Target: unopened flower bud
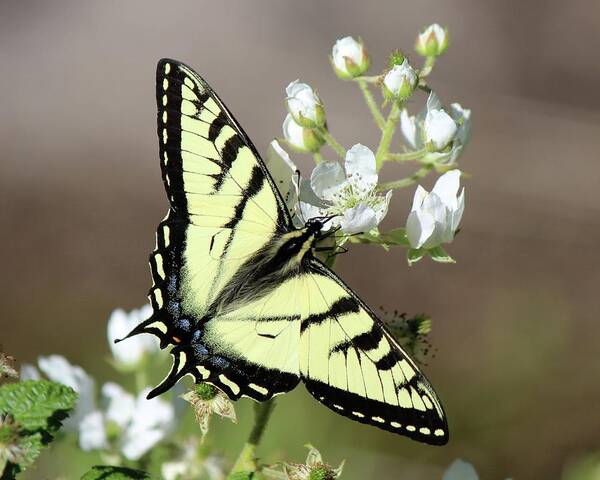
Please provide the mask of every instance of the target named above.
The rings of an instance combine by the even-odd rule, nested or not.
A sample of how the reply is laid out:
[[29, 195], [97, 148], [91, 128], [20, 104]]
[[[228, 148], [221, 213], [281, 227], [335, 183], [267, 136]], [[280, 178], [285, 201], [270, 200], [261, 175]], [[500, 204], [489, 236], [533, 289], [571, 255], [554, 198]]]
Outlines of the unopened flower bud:
[[295, 122], [291, 114], [288, 114], [283, 123], [283, 133], [285, 138], [290, 145], [301, 152], [318, 152], [326, 141], [313, 129], [304, 127]]
[[286, 89], [287, 96], [286, 101], [288, 109], [297, 124], [308, 128], [321, 127], [325, 125], [325, 113], [322, 102], [313, 89], [308, 85], [297, 80], [290, 83]]
[[370, 60], [362, 41], [358, 41], [349, 36], [337, 40], [332, 50], [331, 62], [335, 72], [340, 79], [351, 79], [362, 75], [369, 69]]
[[429, 26], [418, 35], [415, 45], [415, 50], [421, 55], [427, 57], [436, 57], [442, 55], [448, 49], [448, 33], [446, 28], [442, 28], [438, 23]]
[[385, 75], [383, 83], [383, 92], [385, 97], [389, 99], [404, 101], [410, 96], [416, 87], [418, 78], [416, 72], [405, 58], [401, 65], [396, 65]]

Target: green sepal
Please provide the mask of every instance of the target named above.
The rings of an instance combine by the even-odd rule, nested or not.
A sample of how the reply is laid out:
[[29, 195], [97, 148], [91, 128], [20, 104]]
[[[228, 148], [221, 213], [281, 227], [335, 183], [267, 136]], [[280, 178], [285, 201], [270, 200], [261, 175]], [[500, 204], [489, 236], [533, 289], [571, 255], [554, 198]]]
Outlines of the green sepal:
[[425, 256], [427, 250], [421, 248], [417, 249], [411, 248], [407, 250], [407, 259], [409, 266], [411, 266], [415, 263], [419, 261]]
[[391, 70], [395, 65], [401, 65], [403, 64], [406, 57], [402, 51], [398, 49], [397, 49], [390, 54], [388, 61], [388, 66]]
[[379, 245], [387, 251], [388, 251], [390, 247], [399, 246], [406, 247], [410, 246], [409, 242], [406, 236], [406, 232], [405, 228], [397, 228], [386, 232], [380, 233], [370, 232], [364, 233], [358, 236], [350, 237], [350, 240], [355, 243], [372, 244]]
[[432, 259], [433, 260], [440, 263], [456, 263], [455, 261], [440, 245], [431, 249], [427, 250], [427, 252]]
[[151, 478], [149, 474], [145, 472], [124, 467], [108, 466], [94, 466], [91, 470], [85, 473], [81, 478], [81, 480], [142, 480]]

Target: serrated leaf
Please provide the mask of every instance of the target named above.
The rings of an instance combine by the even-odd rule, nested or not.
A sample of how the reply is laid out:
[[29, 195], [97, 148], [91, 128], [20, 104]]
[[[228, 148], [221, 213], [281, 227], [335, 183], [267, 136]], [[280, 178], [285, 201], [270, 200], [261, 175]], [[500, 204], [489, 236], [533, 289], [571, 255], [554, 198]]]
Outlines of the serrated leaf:
[[10, 414], [18, 426], [18, 439], [17, 443], [23, 452], [22, 459], [18, 465], [10, 463], [6, 466], [2, 480], [10, 479], [31, 465], [40, 453], [41, 449], [52, 441], [54, 435], [75, 405], [77, 398], [77, 393], [69, 387], [54, 382], [43, 380], [39, 381], [29, 380], [27, 381], [0, 386], [0, 414]]
[[421, 260], [424, 256], [426, 252], [425, 250], [421, 249], [414, 249], [412, 248], [407, 251], [407, 259], [409, 266], [411, 266], [415, 263]]
[[59, 429], [62, 421], [74, 407], [78, 396], [74, 390], [62, 384], [44, 380], [37, 381], [32, 380], [9, 384], [0, 387], [0, 413], [10, 413], [23, 429], [31, 431], [44, 430], [52, 434]]
[[151, 478], [148, 473], [123, 467], [109, 466], [94, 466], [93, 468], [82, 476], [80, 480], [142, 480]]
[[444, 249], [440, 246], [439, 246], [429, 250], [428, 249], [428, 253], [432, 259], [437, 262], [444, 263], [456, 263]]

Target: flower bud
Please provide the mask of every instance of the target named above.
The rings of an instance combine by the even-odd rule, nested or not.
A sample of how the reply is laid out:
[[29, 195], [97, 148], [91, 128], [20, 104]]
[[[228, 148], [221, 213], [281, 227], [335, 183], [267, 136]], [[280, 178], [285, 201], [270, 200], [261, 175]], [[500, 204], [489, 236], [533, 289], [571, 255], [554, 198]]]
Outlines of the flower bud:
[[370, 60], [362, 41], [357, 41], [353, 38], [349, 36], [337, 40], [332, 50], [331, 62], [335, 72], [339, 78], [348, 80], [360, 76], [366, 72], [369, 68]]
[[415, 50], [421, 55], [427, 57], [436, 57], [442, 55], [448, 49], [448, 33], [446, 28], [442, 28], [438, 23], [429, 26], [422, 32], [418, 36], [415, 45]]
[[325, 141], [315, 130], [304, 127], [295, 122], [291, 114], [288, 114], [283, 123], [283, 133], [285, 138], [290, 145], [301, 152], [309, 152], [313, 153], [319, 151], [325, 142]]
[[424, 126], [425, 145], [428, 151], [440, 151], [447, 147], [456, 135], [458, 128], [455, 121], [442, 109], [435, 109], [429, 111], [425, 117]]
[[385, 76], [383, 82], [383, 93], [386, 98], [389, 99], [404, 101], [410, 96], [416, 87], [418, 78], [416, 72], [405, 58], [401, 65], [395, 65]]
[[287, 107], [295, 122], [302, 126], [309, 128], [320, 127], [325, 126], [325, 112], [321, 100], [310, 86], [297, 80], [290, 83], [286, 89], [287, 98], [286, 99]]

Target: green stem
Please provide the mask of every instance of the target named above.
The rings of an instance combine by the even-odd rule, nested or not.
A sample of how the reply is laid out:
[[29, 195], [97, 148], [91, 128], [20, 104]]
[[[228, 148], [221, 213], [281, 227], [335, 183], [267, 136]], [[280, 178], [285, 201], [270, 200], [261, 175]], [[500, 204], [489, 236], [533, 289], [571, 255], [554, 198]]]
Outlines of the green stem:
[[244, 445], [230, 473], [231, 474], [238, 472], [248, 471], [253, 472], [257, 471], [256, 459], [256, 450], [260, 442], [269, 419], [275, 406], [275, 398], [264, 402], [255, 404], [255, 418], [254, 425], [249, 435], [248, 439]]
[[436, 57], [432, 56], [428, 57], [427, 56], [425, 63], [423, 67], [419, 73], [419, 78], [424, 78], [428, 76], [430, 74], [434, 67], [436, 61]]
[[402, 153], [388, 153], [386, 160], [390, 160], [400, 162], [416, 160], [420, 159], [426, 152], [425, 148], [419, 150]]
[[415, 183], [426, 176], [434, 167], [433, 163], [424, 165], [412, 175], [409, 177], [396, 181], [380, 184], [378, 188], [380, 191], [384, 191], [394, 189], [404, 188], [409, 186]]
[[362, 76], [355, 78], [356, 81], [370, 83], [374, 83], [372, 84], [378, 83], [382, 80], [383, 76], [384, 75], [378, 75], [376, 76]]
[[323, 161], [323, 157], [321, 153], [320, 152], [316, 152], [313, 154], [313, 158], [316, 164], [318, 164], [322, 162]]
[[401, 108], [400, 102], [394, 101], [386, 122], [382, 132], [380, 143], [376, 155], [376, 166], [378, 171], [380, 170], [388, 154], [392, 139], [400, 116]]
[[324, 138], [327, 143], [341, 158], [345, 158], [346, 151], [344, 147], [339, 143], [335, 139], [329, 132], [326, 128], [320, 128], [316, 131]]
[[367, 81], [362, 77], [357, 80], [357, 82], [363, 94], [365, 100], [370, 110], [377, 125], [381, 129], [383, 129], [385, 124], [385, 120], [377, 105], [369, 88]]

